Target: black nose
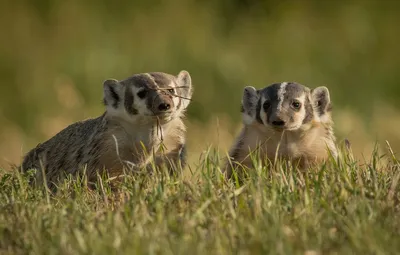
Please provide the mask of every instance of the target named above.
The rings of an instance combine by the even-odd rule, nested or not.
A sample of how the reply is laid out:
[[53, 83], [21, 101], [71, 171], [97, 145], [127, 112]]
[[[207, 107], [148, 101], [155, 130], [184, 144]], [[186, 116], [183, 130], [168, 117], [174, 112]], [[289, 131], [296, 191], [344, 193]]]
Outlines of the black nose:
[[285, 124], [285, 122], [281, 120], [275, 120], [277, 121], [272, 121], [272, 125], [277, 126], [284, 126]]
[[170, 109], [170, 104], [166, 103], [161, 103], [158, 107], [159, 110], [161, 111], [165, 111]]

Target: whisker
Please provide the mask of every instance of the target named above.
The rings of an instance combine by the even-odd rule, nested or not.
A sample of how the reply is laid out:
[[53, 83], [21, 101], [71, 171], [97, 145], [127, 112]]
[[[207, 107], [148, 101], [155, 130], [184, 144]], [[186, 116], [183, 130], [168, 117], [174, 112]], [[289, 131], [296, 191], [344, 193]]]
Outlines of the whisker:
[[191, 101], [193, 100], [190, 98], [185, 97], [174, 94], [171, 94], [174, 96], [182, 99], [185, 99]]
[[188, 86], [177, 86], [177, 87], [163, 88], [157, 88], [153, 90], [167, 90], [171, 89], [175, 88], [173, 89], [180, 88], [188, 88]]

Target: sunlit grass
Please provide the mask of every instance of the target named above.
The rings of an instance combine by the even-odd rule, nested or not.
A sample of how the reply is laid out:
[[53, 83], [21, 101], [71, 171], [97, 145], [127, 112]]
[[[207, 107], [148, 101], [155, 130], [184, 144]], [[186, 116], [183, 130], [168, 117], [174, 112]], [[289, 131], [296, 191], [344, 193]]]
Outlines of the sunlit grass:
[[2, 171], [0, 178], [0, 248], [2, 253], [65, 254], [175, 254], [230, 254], [234, 253], [249, 254], [303, 254], [308, 251], [317, 254], [350, 254], [383, 254], [396, 253], [400, 248], [398, 240], [400, 226], [399, 213], [400, 188], [399, 184], [400, 172], [399, 163], [390, 150], [384, 154], [377, 150], [364, 162], [355, 161], [351, 153], [344, 149], [338, 161], [332, 160], [319, 168], [302, 173], [288, 164], [281, 163], [274, 166], [257, 167], [247, 172], [247, 176], [241, 185], [224, 179], [220, 170], [223, 157], [214, 148], [207, 148], [196, 164], [191, 164], [185, 175], [169, 177], [163, 173], [131, 175], [111, 183], [103, 178], [97, 184], [97, 189], [89, 188], [84, 178], [70, 179], [61, 184], [56, 194], [50, 194], [40, 187], [33, 188], [27, 184], [28, 174], [22, 175], [17, 172]]
[[[242, 1], [123, 1], [110, 4], [106, 1], [46, 1], [38, 2], [5, 0], [0, 9], [0, 29], [5, 39], [0, 41], [0, 73], [2, 77], [0, 104], [0, 169], [0, 253], [11, 254], [192, 254], [254, 254], [327, 254], [331, 253], [388, 254], [400, 251], [399, 188], [400, 171], [396, 153], [400, 148], [400, 120], [396, 102], [399, 91], [399, 38], [398, 31], [399, 1], [355, 1], [343, 4], [314, 1], [295, 2], [245, 1], [250, 6], [242, 5]], [[29, 177], [10, 170], [8, 162], [19, 164], [23, 155], [38, 143], [49, 138], [73, 122], [102, 114], [102, 82], [109, 78], [123, 79], [135, 73], [154, 71], [176, 73], [184, 68], [191, 73], [195, 90], [186, 121], [189, 165], [181, 177], [169, 177], [163, 173], [129, 176], [117, 183], [101, 179], [93, 191], [85, 178], [70, 179], [61, 184], [54, 196], [41, 187], [33, 188], [26, 183]], [[240, 126], [239, 106], [243, 87], [249, 85], [260, 87], [279, 81], [296, 81], [312, 87], [324, 85], [330, 89], [334, 110], [335, 131], [340, 141], [344, 138], [351, 140], [354, 156], [345, 151], [340, 160], [303, 173], [286, 164], [251, 169], [242, 184], [228, 182], [221, 176], [220, 165]], [[385, 140], [391, 141], [395, 156], [386, 148]]]

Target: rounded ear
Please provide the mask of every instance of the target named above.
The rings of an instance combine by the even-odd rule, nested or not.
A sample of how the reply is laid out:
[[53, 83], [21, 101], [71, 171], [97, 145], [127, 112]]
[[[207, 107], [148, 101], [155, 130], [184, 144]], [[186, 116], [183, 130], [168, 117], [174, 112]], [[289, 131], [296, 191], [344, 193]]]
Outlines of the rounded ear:
[[257, 106], [259, 98], [259, 93], [254, 87], [250, 86], [246, 86], [244, 89], [242, 99], [242, 109], [241, 109], [243, 116], [243, 120], [245, 124], [250, 124], [255, 120], [256, 116]]
[[328, 88], [324, 86], [322, 86], [311, 90], [311, 94], [312, 100], [313, 105], [320, 117], [331, 110], [331, 106], [330, 95]]
[[186, 108], [189, 104], [192, 97], [193, 92], [191, 76], [190, 75], [188, 71], [182, 70], [177, 76], [177, 87], [178, 96], [180, 96], [184, 103], [184, 108]]
[[122, 84], [120, 84], [117, 80], [113, 79], [109, 79], [104, 81], [103, 86], [104, 94], [103, 101], [104, 105], [108, 106], [112, 106], [113, 108], [117, 108], [119, 103], [122, 99]]

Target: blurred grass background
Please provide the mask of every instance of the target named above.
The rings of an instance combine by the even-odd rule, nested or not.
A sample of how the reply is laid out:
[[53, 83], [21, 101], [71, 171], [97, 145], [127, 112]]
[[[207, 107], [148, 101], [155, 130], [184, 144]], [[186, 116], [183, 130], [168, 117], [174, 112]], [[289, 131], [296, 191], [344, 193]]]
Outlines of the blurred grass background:
[[39, 142], [50, 137], [74, 121], [97, 116], [102, 113], [102, 82], [108, 78], [123, 79], [135, 73], [154, 71], [161, 71], [176, 74], [184, 68], [191, 73], [195, 88], [194, 96], [188, 112], [188, 135], [190, 156], [193, 160], [210, 143], [224, 151], [228, 149], [240, 125], [239, 107], [243, 86], [263, 87], [274, 82], [296, 81], [311, 87], [322, 85], [329, 87], [334, 105], [335, 129], [339, 140], [346, 137], [352, 142], [354, 153], [361, 157], [372, 150], [374, 143], [389, 140], [395, 150], [400, 149], [400, 116], [399, 112], [400, 80], [400, 1], [308, 1], [202, 0], [88, 1], [52, 1], [2, 0], [0, 4], [0, 71], [1, 79], [0, 102], [0, 165], [5, 166], [8, 162], [19, 163], [22, 155]]

